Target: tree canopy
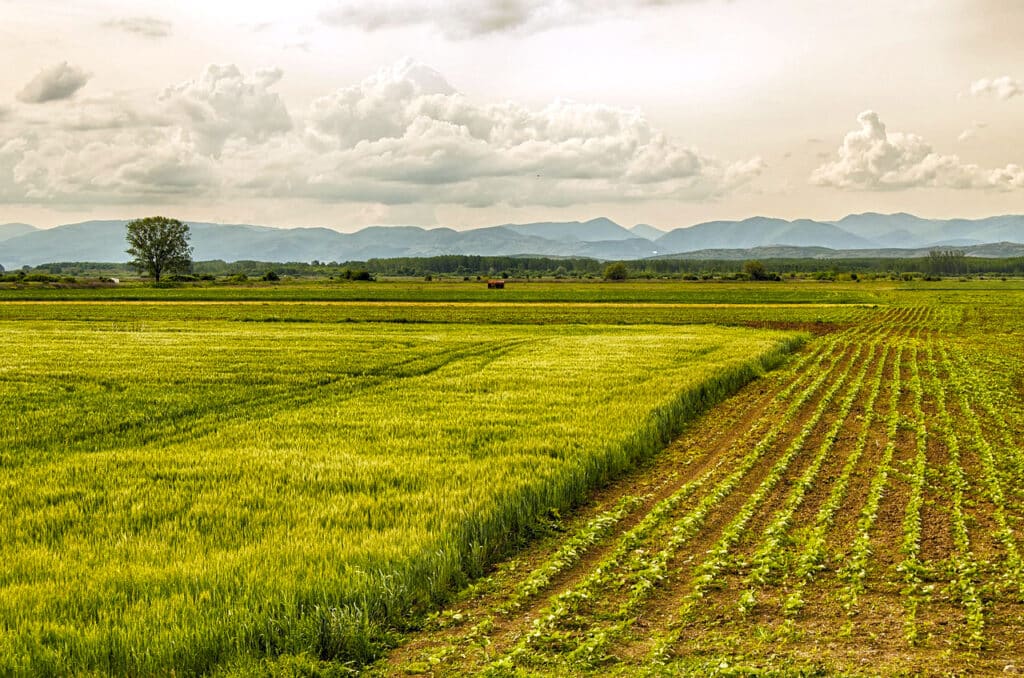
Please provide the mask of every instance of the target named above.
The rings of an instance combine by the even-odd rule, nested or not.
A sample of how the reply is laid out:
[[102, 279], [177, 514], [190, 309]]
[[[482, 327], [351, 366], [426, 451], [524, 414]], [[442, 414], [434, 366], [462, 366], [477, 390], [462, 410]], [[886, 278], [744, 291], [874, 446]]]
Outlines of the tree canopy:
[[607, 280], [613, 280], [617, 281], [626, 280], [629, 275], [629, 270], [625, 263], [621, 262], [617, 262], [609, 265], [604, 269], [603, 277]]
[[176, 219], [159, 216], [154, 216], [131, 221], [126, 225], [128, 246], [127, 253], [133, 256], [130, 265], [140, 271], [148, 273], [158, 282], [165, 272], [188, 272], [192, 263], [192, 248], [189, 244], [190, 234], [189, 226]]

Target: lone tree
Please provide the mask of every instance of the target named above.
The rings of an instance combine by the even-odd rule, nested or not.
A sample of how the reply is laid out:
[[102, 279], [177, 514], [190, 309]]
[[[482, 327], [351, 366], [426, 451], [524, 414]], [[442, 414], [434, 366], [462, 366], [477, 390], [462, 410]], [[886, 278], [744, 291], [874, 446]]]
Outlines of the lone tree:
[[189, 244], [190, 233], [189, 227], [178, 220], [159, 216], [131, 220], [127, 225], [127, 241], [130, 246], [126, 251], [135, 258], [129, 264], [140, 271], [146, 272], [159, 282], [162, 274], [166, 272], [186, 272], [190, 269], [192, 248]]
[[758, 260], [749, 260], [744, 263], [744, 271], [751, 280], [767, 280], [771, 277], [763, 263]]
[[622, 281], [627, 279], [629, 274], [629, 270], [625, 263], [621, 262], [617, 262], [609, 265], [604, 269], [603, 276], [605, 280], [618, 281]]

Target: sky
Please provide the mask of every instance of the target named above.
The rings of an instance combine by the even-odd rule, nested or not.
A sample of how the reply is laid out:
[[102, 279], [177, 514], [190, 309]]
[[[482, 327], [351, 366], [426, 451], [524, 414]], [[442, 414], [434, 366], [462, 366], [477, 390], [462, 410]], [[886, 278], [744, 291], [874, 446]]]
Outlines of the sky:
[[376, 223], [467, 228], [505, 223], [609, 217], [626, 226], [647, 222], [665, 230], [711, 220], [766, 216], [828, 220], [859, 212], [910, 212], [935, 219], [1024, 212], [1024, 3], [1017, 0], [846, 1], [794, 0], [320, 0], [209, 2], [0, 0], [0, 223], [21, 221], [43, 228], [90, 219], [124, 219], [158, 214], [196, 221], [329, 227], [348, 232]]

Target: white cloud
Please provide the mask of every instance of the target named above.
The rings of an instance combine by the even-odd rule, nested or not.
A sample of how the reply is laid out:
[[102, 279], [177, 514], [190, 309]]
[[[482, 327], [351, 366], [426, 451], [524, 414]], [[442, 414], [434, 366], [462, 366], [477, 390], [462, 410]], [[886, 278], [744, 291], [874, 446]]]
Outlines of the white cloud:
[[1001, 100], [1008, 100], [1017, 96], [1024, 95], [1024, 82], [1009, 76], [1002, 76], [993, 78], [984, 78], [974, 81], [971, 85], [968, 92], [970, 96], [978, 97], [983, 96], [993, 96]]
[[333, 94], [314, 100], [309, 113], [310, 131], [315, 141], [329, 146], [348, 147], [361, 140], [374, 141], [387, 137], [401, 136], [416, 114], [410, 107], [430, 95], [454, 95], [453, 87], [436, 71], [410, 60], [405, 60], [366, 79], [360, 84], [340, 89]]
[[719, 196], [752, 181], [764, 168], [760, 158], [729, 165], [680, 144], [652, 126], [639, 111], [565, 101], [556, 102], [536, 111], [511, 102], [478, 106], [459, 93], [438, 73], [419, 63], [404, 61], [359, 83], [312, 102], [305, 141], [317, 152], [307, 152], [308, 178], [295, 177], [288, 183], [292, 190], [302, 186], [321, 199], [351, 200], [354, 188], [371, 193], [378, 202], [424, 201], [559, 205], [599, 199], [637, 200], [663, 198], [700, 200]]
[[979, 131], [989, 126], [985, 123], [974, 121], [971, 126], [962, 131], [957, 140], [962, 143], [978, 138]]
[[26, 108], [16, 122], [24, 144], [9, 146], [0, 159], [0, 197], [7, 202], [88, 203], [165, 200], [203, 195], [223, 199], [278, 198], [385, 204], [563, 206], [595, 201], [714, 200], [751, 182], [765, 170], [760, 157], [726, 163], [683, 144], [653, 126], [640, 111], [560, 100], [538, 109], [512, 103], [480, 104], [470, 101], [437, 72], [414, 61], [403, 61], [360, 82], [313, 101], [306, 110], [291, 114], [272, 88], [282, 76], [276, 68], [244, 76], [235, 66], [209, 66], [199, 78], [167, 88], [160, 97], [147, 100], [117, 95], [77, 101], [34, 119]]
[[898, 132], [889, 133], [876, 112], [868, 110], [858, 115], [860, 129], [849, 132], [838, 151], [838, 158], [817, 168], [811, 175], [812, 184], [857, 190], [894, 190], [919, 187], [939, 187], [959, 189], [982, 188], [1010, 189], [1018, 187], [1019, 169], [1013, 165], [997, 170], [985, 170], [974, 164], [964, 162], [957, 156], [938, 153], [918, 135]]
[[213, 163], [195, 151], [194, 147], [175, 130], [121, 130], [112, 136], [101, 137], [64, 131], [26, 137], [17, 163], [13, 168], [13, 183], [19, 188], [20, 202], [87, 204], [113, 204], [138, 201], [159, 202], [180, 195], [196, 197], [216, 190], [219, 180]]
[[1009, 164], [1004, 168], [1000, 168], [993, 170], [988, 174], [987, 179], [988, 183], [995, 188], [1003, 190], [1010, 190], [1024, 188], [1024, 167], [1014, 164]]
[[17, 97], [20, 101], [27, 103], [41, 103], [69, 99], [89, 81], [90, 75], [82, 69], [69, 65], [66, 61], [47, 68], [43, 69], [18, 92]]
[[629, 16], [639, 10], [682, 3], [689, 0], [624, 0], [617, 2], [609, 0], [380, 0], [370, 3], [357, 0], [340, 0], [331, 8], [321, 13], [321, 20], [330, 25], [374, 30], [419, 25], [430, 26], [453, 38], [466, 38], [504, 32], [533, 33], [561, 26], [586, 23], [605, 17], [617, 15]]
[[161, 38], [170, 36], [172, 32], [172, 23], [167, 20], [146, 16], [136, 16], [117, 19], [104, 22], [103, 27], [119, 30], [148, 38]]
[[193, 133], [198, 147], [205, 154], [218, 156], [229, 138], [240, 137], [249, 142], [263, 142], [273, 135], [286, 132], [292, 128], [291, 118], [281, 97], [268, 89], [281, 79], [283, 72], [277, 68], [259, 70], [247, 79], [235, 65], [209, 65], [200, 78], [178, 84], [165, 90], [162, 97], [171, 111], [184, 119], [186, 127]]
[[959, 189], [984, 188], [1010, 190], [1022, 186], [1021, 170], [1016, 164], [993, 170], [986, 170], [974, 164], [964, 162], [957, 156], [938, 153], [918, 135], [897, 132], [889, 133], [876, 112], [868, 110], [859, 115], [860, 130], [848, 132], [838, 152], [838, 159], [825, 163], [811, 174], [811, 183], [843, 189], [864, 190], [893, 190], [921, 187], [939, 187]]

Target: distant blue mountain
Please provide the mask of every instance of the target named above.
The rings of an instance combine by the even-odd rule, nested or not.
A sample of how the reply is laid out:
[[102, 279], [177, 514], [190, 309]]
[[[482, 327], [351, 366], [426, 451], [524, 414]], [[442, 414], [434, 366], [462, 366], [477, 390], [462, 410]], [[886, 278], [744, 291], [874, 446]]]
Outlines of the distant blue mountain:
[[877, 246], [873, 241], [856, 235], [832, 224], [807, 220], [790, 221], [761, 217], [755, 217], [741, 221], [713, 221], [673, 230], [655, 241], [662, 253], [686, 252], [707, 249], [734, 248], [746, 248], [771, 245], [817, 246], [835, 249], [848, 249], [869, 248]]
[[653, 241], [665, 235], [665, 231], [648, 224], [637, 224], [632, 227], [629, 230], [634, 236], [648, 239]]
[[[738, 221], [713, 221], [663, 232], [650, 225], [638, 225], [629, 230], [606, 218], [583, 221], [510, 224], [460, 231], [447, 228], [427, 229], [415, 226], [373, 226], [348, 234], [325, 228], [283, 229], [263, 226], [190, 222], [195, 260], [342, 261], [392, 257], [418, 257], [448, 254], [501, 255], [583, 256], [605, 260], [634, 259], [699, 252], [767, 248], [766, 253], [787, 248], [818, 248], [844, 252], [886, 250], [890, 253], [877, 256], [898, 256], [897, 249], [917, 249], [941, 246], [967, 247], [988, 243], [1024, 243], [1024, 216], [1014, 215], [975, 219], [928, 220], [904, 213], [888, 215], [868, 213], [848, 216], [833, 222], [755, 217]], [[61, 261], [127, 261], [124, 220], [82, 222], [41, 230], [25, 224], [0, 224], [0, 264], [7, 268]], [[993, 252], [1010, 250], [987, 248], [978, 251], [994, 257]]]
[[0, 242], [38, 230], [37, 228], [28, 224], [20, 223], [8, 223], [6, 224], [0, 224]]

